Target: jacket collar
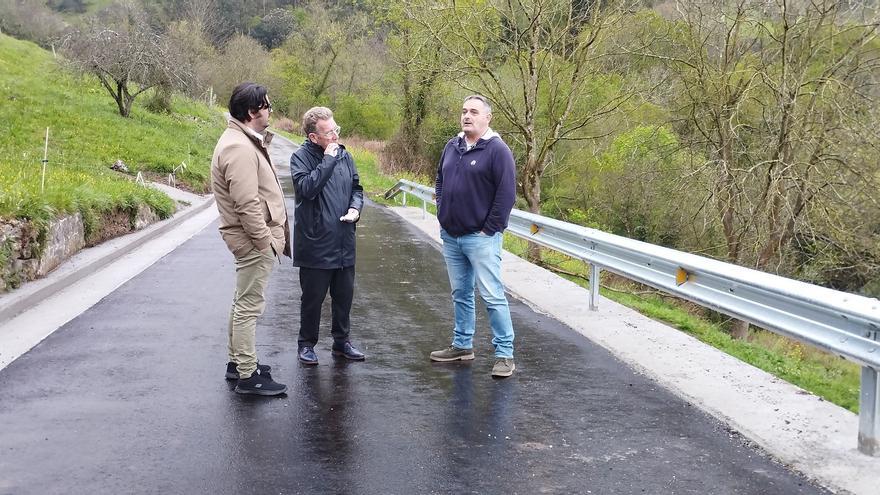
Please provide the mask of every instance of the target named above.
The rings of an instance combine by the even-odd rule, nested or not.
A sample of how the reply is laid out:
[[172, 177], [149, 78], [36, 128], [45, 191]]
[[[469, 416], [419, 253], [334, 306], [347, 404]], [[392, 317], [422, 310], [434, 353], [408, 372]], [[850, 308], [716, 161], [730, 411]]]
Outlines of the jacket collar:
[[[501, 136], [491, 128], [487, 128], [486, 132], [477, 140], [472, 149], [479, 147], [489, 141], [495, 138], [501, 139]], [[464, 132], [459, 132], [458, 136], [459, 140], [459, 147], [466, 148], [467, 146]]]
[[228, 128], [240, 131], [257, 145], [263, 148], [267, 148], [271, 142], [274, 135], [273, 133], [267, 130], [262, 134], [262, 140], [255, 136], [256, 132], [247, 127], [245, 124], [230, 116], [228, 120]]

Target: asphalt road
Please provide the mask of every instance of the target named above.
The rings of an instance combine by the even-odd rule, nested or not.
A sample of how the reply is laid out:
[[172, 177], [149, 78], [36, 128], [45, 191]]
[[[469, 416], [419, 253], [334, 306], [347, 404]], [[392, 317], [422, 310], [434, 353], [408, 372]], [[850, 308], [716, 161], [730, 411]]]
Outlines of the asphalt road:
[[[272, 399], [232, 393], [233, 383], [225, 381], [226, 318], [233, 287], [233, 263], [213, 224], [68, 324], [0, 372], [0, 494], [251, 493], [413, 494], [418, 493], [530, 494], [547, 493], [648, 494], [813, 494], [826, 492], [768, 458], [746, 440], [636, 372], [569, 328], [514, 301], [510, 302], [516, 333], [517, 373], [505, 380], [491, 379], [492, 351], [484, 311], [480, 305], [475, 362], [431, 364], [428, 351], [447, 345], [453, 324], [448, 282], [439, 250], [400, 218], [372, 204], [363, 213], [358, 230], [358, 258], [352, 341], [368, 355], [365, 363], [347, 362], [331, 357], [329, 329], [324, 325], [317, 351], [321, 365], [305, 368], [295, 361], [299, 290], [296, 271], [287, 260], [275, 270], [268, 293], [268, 309], [258, 326], [257, 342], [260, 361], [273, 366], [273, 377], [289, 386], [289, 394]], [[289, 191], [289, 175], [281, 178]]]

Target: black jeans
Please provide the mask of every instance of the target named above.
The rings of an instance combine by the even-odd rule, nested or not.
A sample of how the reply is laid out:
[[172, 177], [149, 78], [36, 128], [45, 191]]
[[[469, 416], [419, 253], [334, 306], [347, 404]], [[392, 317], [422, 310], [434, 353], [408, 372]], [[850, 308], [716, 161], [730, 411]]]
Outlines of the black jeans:
[[298, 347], [310, 346], [314, 347], [318, 341], [322, 305], [329, 289], [331, 300], [331, 312], [332, 320], [331, 331], [334, 341], [334, 347], [341, 348], [344, 343], [348, 341], [350, 329], [350, 311], [353, 299], [355, 270], [353, 266], [339, 269], [318, 269], [299, 267], [299, 280], [302, 293], [301, 300], [300, 325], [298, 343]]

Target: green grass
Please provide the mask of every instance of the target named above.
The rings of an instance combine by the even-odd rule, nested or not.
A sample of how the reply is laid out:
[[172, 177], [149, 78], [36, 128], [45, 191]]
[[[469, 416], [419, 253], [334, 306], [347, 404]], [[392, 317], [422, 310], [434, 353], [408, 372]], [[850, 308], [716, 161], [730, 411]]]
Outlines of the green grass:
[[41, 229], [59, 212], [72, 213], [78, 211], [83, 215], [87, 237], [99, 225], [101, 214], [117, 210], [136, 212], [140, 204], [148, 205], [161, 218], [166, 218], [173, 214], [175, 206], [172, 200], [157, 190], [140, 186], [131, 181], [110, 177], [112, 172], [95, 171], [78, 167], [51, 168], [47, 171], [45, 191], [41, 192], [40, 176], [29, 167], [14, 164], [10, 165], [0, 163], [0, 216], [12, 216], [31, 220]]
[[270, 131], [275, 134], [284, 137], [294, 143], [298, 145], [303, 142], [303, 136], [298, 135], [278, 128], [274, 126], [272, 122], [270, 122]]
[[396, 179], [381, 174], [379, 168], [379, 160], [375, 153], [356, 146], [349, 146], [348, 149], [354, 159], [360, 178], [360, 183], [364, 190], [365, 196], [375, 201], [385, 202], [382, 195], [396, 183]]
[[[130, 210], [142, 204], [149, 205], [161, 217], [167, 217], [173, 210], [173, 202], [163, 194], [135, 185], [131, 180], [138, 171], [148, 172], [154, 177], [164, 177], [183, 161], [187, 166], [176, 178], [195, 191], [207, 191], [209, 181], [210, 156], [215, 142], [223, 128], [223, 118], [220, 112], [182, 98], [174, 98], [173, 114], [152, 114], [141, 107], [138, 101], [146, 101], [147, 95], [142, 95], [135, 102], [131, 118], [121, 118], [113, 100], [95, 78], [73, 76], [66, 72], [49, 53], [33, 44], [0, 35], [0, 85], [3, 101], [0, 107], [0, 120], [10, 127], [0, 137], [0, 216], [33, 219], [39, 224], [58, 214], [79, 211], [89, 218], [114, 209]], [[41, 192], [41, 163], [47, 126], [49, 130], [48, 165], [45, 180], [45, 192]], [[117, 160], [122, 160], [132, 172], [132, 177], [126, 177], [108, 169]]]

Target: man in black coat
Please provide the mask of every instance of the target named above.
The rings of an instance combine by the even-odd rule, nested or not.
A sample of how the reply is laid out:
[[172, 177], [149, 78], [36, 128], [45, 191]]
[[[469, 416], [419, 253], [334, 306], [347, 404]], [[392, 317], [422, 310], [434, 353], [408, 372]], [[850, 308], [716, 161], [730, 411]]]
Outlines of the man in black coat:
[[353, 297], [355, 254], [355, 229], [363, 204], [363, 192], [352, 156], [338, 142], [340, 130], [335, 121], [331, 110], [324, 107], [314, 107], [303, 114], [302, 129], [306, 136], [305, 142], [291, 157], [290, 168], [296, 195], [293, 240], [293, 265], [299, 267], [299, 279], [302, 292], [298, 352], [299, 360], [305, 364], [316, 365], [318, 361], [314, 348], [318, 340], [322, 304], [329, 289], [331, 295], [333, 354], [352, 360], [365, 360], [364, 354], [350, 344], [350, 311]]

